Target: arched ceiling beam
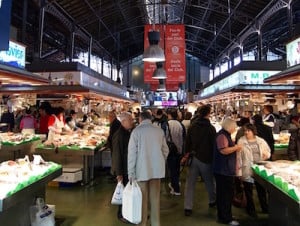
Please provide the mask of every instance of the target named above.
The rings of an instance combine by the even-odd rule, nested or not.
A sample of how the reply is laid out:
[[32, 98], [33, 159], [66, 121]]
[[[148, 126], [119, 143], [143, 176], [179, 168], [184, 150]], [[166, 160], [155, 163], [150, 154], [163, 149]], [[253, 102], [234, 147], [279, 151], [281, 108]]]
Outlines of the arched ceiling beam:
[[[126, 28], [127, 26], [131, 34], [132, 38], [136, 44], [137, 42], [138, 44], [137, 38], [136, 40], [136, 36], [133, 32], [132, 27], [131, 29], [129, 22], [128, 24], [127, 19], [125, 15], [123, 10], [122, 9], [126, 8], [120, 5], [120, 1], [118, 0], [114, 0], [114, 1], [118, 8], [121, 13], [122, 16], [124, 21], [125, 21], [126, 25]], [[130, 4], [129, 2], [126, 4]], [[119, 32], [120, 34], [120, 31]]]
[[[84, 0], [84, 1], [89, 8], [98, 19], [99, 21], [104, 27], [110, 35], [112, 39], [113, 39], [116, 44], [118, 44], [118, 40], [116, 38], [112, 33], [111, 31], [107, 26], [102, 19], [91, 5], [89, 1], [88, 0]], [[121, 49], [123, 48], [121, 47], [120, 47]]]
[[217, 37], [219, 37], [219, 36], [223, 30], [227, 25], [231, 19], [231, 18], [236, 12], [242, 2], [242, 0], [240, 0], [233, 10], [231, 11], [226, 20], [221, 27], [217, 32], [210, 44], [206, 49], [207, 53], [211, 48], [212, 46], [216, 41]]
[[[266, 21], [270, 19], [272, 15], [277, 12], [283, 8], [287, 7], [289, 4], [290, 0], [281, 0], [276, 2], [272, 7], [270, 7], [271, 3], [268, 4], [264, 9], [268, 9], [264, 14], [264, 10], [260, 13], [258, 15], [253, 21], [253, 22], [243, 29], [237, 37], [239, 38], [237, 38], [232, 40], [230, 44], [220, 53], [219, 57], [222, 58], [233, 50], [238, 47], [243, 43], [245, 39], [253, 33], [258, 31], [263, 25]], [[257, 25], [258, 23], [259, 27], [258, 29]], [[257, 23], [254, 22], [257, 21]]]
[[[202, 16], [200, 20], [197, 20], [200, 22], [196, 24], [193, 23], [194, 26], [200, 27], [204, 27], [204, 22], [205, 24], [206, 19], [210, 14], [210, 13], [209, 9], [211, 4], [212, 4], [212, 1], [211, 0], [205, 3], [207, 5], [204, 9], [205, 11]], [[198, 30], [195, 36], [196, 40], [197, 39], [199, 35], [202, 31], [203, 30]], [[214, 35], [214, 30], [212, 25], [212, 27], [211, 31]], [[192, 22], [193, 22], [195, 18], [191, 16], [193, 18]]]
[[[54, 2], [45, 6], [45, 11], [51, 14], [60, 20], [68, 29], [70, 33], [73, 31], [75, 24], [75, 28], [74, 32], [83, 40], [88, 43], [89, 43], [91, 35], [83, 28], [76, 24], [74, 19], [58, 4]], [[104, 52], [106, 55], [111, 57], [111, 55], [98, 41], [94, 39], [93, 41], [95, 45], [94, 44], [95, 49], [99, 52]]]

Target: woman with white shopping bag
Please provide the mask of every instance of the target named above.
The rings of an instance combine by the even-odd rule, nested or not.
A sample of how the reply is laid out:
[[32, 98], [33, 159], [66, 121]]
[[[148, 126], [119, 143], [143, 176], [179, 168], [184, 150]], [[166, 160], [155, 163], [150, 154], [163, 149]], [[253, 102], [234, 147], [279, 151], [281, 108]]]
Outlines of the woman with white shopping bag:
[[[119, 119], [121, 123], [121, 125], [117, 131], [114, 134], [112, 138], [112, 150], [113, 148], [112, 157], [112, 171], [114, 175], [117, 175], [117, 180], [119, 185], [117, 185], [117, 192], [121, 192], [121, 185], [122, 183], [125, 187], [128, 182], [127, 160], [128, 152], [128, 144], [132, 128], [134, 127], [133, 119], [131, 114], [127, 112], [124, 112], [120, 114]], [[128, 223], [128, 222], [122, 215], [122, 203], [120, 203], [117, 214], [118, 219], [124, 223]]]
[[[151, 119], [151, 115], [147, 110], [140, 113], [140, 124], [132, 131], [129, 142], [128, 149], [128, 171], [129, 181], [134, 183], [135, 179], [141, 190], [142, 196], [142, 217], [141, 222], [137, 225], [142, 226], [147, 226], [148, 210], [148, 201], [150, 204], [150, 216], [151, 226], [160, 226], [160, 179], [165, 177], [165, 164], [169, 151], [165, 138], [164, 133], [162, 129], [152, 124]], [[123, 201], [123, 209], [126, 209], [126, 203]], [[125, 197], [125, 190], [123, 194], [123, 200]]]

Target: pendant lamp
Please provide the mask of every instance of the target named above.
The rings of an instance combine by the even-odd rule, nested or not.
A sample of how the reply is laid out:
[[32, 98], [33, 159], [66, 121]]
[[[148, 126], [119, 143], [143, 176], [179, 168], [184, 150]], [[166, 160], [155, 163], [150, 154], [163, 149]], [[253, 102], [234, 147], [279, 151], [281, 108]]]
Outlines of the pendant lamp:
[[160, 40], [160, 32], [158, 31], [149, 31], [148, 33], [149, 45], [150, 43], [149, 47], [144, 50], [143, 59], [143, 61], [152, 62], [161, 62], [165, 61], [165, 57], [163, 49], [158, 45], [158, 44]]
[[152, 77], [154, 79], [166, 79], [167, 77], [167, 75], [165, 69], [163, 67], [163, 63], [161, 62], [157, 62], [156, 64], [157, 68], [154, 71]]
[[157, 90], [158, 91], [166, 91], [165, 80], [163, 79], [159, 79], [159, 84]]

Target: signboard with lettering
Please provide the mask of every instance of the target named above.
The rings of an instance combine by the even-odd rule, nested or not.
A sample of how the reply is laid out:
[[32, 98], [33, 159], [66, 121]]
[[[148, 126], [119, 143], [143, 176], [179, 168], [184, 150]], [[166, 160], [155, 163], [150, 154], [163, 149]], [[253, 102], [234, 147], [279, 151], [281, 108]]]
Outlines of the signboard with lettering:
[[287, 65], [288, 67], [293, 66], [299, 64], [300, 64], [300, 37], [290, 42], [286, 45]]
[[22, 45], [12, 41], [9, 41], [9, 49], [6, 51], [0, 51], [0, 62], [2, 62], [11, 66], [15, 67], [24, 68], [25, 66], [26, 48], [26, 47]]
[[[160, 33], [160, 38], [159, 45], [163, 50], [164, 48], [164, 30], [162, 25], [158, 25], [152, 26], [154, 25], [146, 24], [144, 28], [144, 49], [148, 48], [150, 44], [149, 43], [148, 36], [148, 32], [153, 30], [161, 32]], [[156, 63], [150, 62], [144, 62], [144, 82], [147, 83], [158, 83], [157, 79], [152, 79], [152, 77], [153, 73], [156, 68]]]
[[185, 82], [186, 80], [186, 75], [185, 52], [185, 28], [183, 24], [179, 24], [181, 25], [166, 25], [165, 38], [165, 52], [166, 58], [165, 67], [167, 75], [167, 81], [171, 82]]
[[[153, 29], [153, 25], [145, 25], [144, 32], [144, 49], [148, 48], [149, 44], [148, 36], [148, 32], [154, 29], [160, 32], [160, 41], [159, 43], [160, 47], [164, 49], [166, 60], [163, 64], [166, 71], [167, 77], [166, 82], [168, 90], [168, 85], [174, 87], [173, 83], [176, 84], [178, 90], [178, 84], [186, 81], [185, 43], [185, 29], [184, 25], [155, 25]], [[158, 83], [157, 79], [152, 78], [153, 73], [156, 68], [156, 63], [144, 62], [144, 82], [157, 85]]]
[[215, 83], [210, 86], [203, 89], [200, 94], [200, 97], [205, 97], [213, 94], [217, 92], [225, 90], [241, 84], [245, 85], [254, 84], [264, 84], [264, 79], [269, 77], [277, 73], [279, 73], [279, 71], [238, 71]]

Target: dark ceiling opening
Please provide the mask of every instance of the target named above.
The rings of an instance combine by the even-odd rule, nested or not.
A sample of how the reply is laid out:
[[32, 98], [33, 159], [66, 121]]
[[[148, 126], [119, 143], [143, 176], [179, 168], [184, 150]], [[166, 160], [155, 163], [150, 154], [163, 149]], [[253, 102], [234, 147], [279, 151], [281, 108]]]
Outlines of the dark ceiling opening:
[[[33, 61], [39, 51], [40, 37], [39, 33], [41, 8], [45, 10], [41, 55], [42, 60], [55, 61], [60, 61], [68, 57], [73, 53], [73, 58], [78, 52], [87, 51], [92, 39], [92, 53], [111, 62], [122, 64], [143, 53], [144, 43], [144, 25], [150, 23], [157, 23], [184, 24], [186, 29], [186, 53], [198, 58], [204, 65], [215, 65], [222, 61], [222, 58], [235, 53], [234, 49], [245, 40], [244, 52], [257, 49], [258, 41], [256, 30], [260, 30], [262, 37], [262, 52], [271, 51], [285, 57], [285, 45], [295, 34], [300, 23], [300, 0], [273, 0], [269, 1], [261, 0], [210, 0], [206, 1], [194, 0], [74, 0], [48, 0], [43, 1], [35, 0], [13, 0], [12, 17], [12, 24], [17, 30], [17, 39], [27, 45], [27, 62]], [[71, 42], [72, 34], [75, 35], [73, 52]]]

